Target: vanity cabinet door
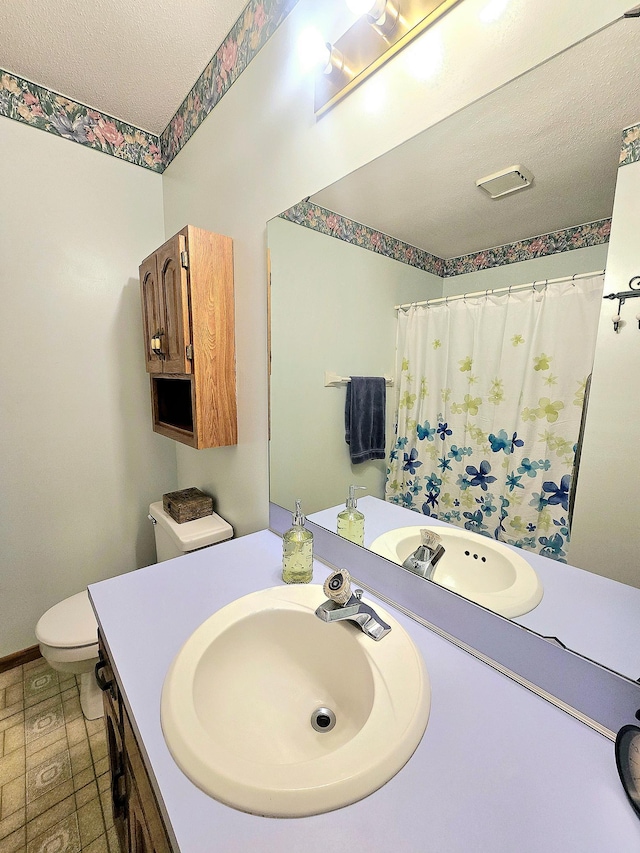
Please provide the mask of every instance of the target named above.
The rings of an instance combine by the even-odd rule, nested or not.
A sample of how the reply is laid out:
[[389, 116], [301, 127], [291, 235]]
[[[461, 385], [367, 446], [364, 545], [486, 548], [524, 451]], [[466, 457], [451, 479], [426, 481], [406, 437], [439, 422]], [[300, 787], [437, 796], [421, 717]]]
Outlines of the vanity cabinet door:
[[127, 850], [131, 853], [153, 853], [154, 849], [151, 840], [146, 823], [144, 814], [135, 782], [131, 776], [128, 776], [128, 784], [129, 790], [128, 801], [129, 815], [128, 838], [128, 846], [123, 846], [123, 850]]

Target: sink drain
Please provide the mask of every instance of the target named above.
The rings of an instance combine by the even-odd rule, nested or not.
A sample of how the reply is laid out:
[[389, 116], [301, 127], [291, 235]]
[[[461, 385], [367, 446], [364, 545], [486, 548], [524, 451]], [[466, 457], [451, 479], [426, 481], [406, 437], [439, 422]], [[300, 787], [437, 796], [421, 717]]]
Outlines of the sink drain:
[[314, 710], [311, 716], [311, 724], [314, 730], [320, 733], [327, 732], [334, 728], [336, 721], [335, 713], [330, 709], [326, 707], [321, 707]]

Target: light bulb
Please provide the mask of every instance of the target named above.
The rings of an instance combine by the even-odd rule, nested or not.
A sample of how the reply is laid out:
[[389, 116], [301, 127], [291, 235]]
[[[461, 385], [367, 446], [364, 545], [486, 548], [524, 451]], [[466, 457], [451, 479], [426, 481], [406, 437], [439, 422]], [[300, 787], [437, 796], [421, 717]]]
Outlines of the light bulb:
[[346, 5], [353, 14], [358, 16], [367, 15], [371, 15], [379, 4], [378, 0], [346, 0]]
[[330, 61], [331, 53], [331, 49], [318, 29], [314, 27], [309, 27], [301, 32], [298, 40], [297, 51], [300, 68], [305, 73], [326, 68]]

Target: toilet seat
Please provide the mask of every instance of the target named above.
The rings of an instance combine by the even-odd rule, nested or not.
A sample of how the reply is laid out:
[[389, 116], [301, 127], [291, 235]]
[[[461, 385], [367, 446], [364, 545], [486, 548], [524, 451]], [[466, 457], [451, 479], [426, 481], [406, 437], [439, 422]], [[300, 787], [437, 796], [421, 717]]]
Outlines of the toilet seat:
[[35, 631], [36, 637], [41, 646], [46, 646], [52, 649], [86, 649], [88, 657], [90, 651], [97, 655], [97, 622], [86, 589], [52, 606], [38, 621]]

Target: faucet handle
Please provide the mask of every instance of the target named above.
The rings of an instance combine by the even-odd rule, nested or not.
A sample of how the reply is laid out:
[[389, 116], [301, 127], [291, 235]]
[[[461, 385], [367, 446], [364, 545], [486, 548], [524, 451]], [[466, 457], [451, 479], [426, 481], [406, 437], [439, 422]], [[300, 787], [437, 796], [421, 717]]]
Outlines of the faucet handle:
[[345, 569], [341, 569], [333, 572], [326, 580], [323, 586], [323, 591], [328, 598], [340, 605], [344, 605], [349, 601], [352, 596], [351, 585], [351, 578], [349, 572]]

